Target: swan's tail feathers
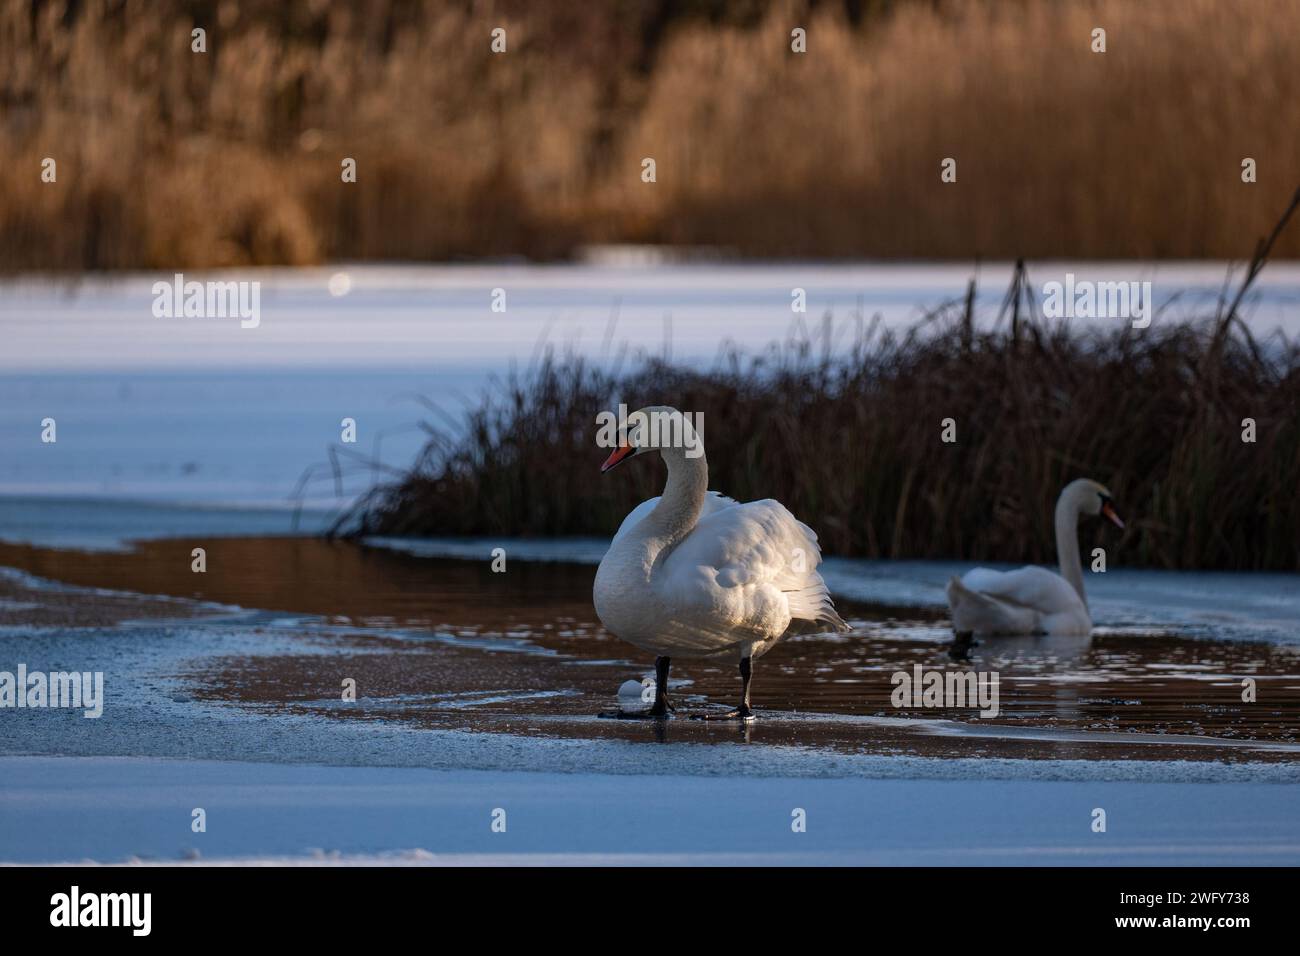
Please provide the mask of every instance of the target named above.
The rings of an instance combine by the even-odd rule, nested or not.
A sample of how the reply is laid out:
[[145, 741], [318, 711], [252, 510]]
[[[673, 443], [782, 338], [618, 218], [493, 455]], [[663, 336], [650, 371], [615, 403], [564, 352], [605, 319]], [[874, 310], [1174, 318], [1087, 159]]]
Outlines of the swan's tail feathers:
[[973, 630], [969, 625], [982, 614], [996, 614], [1000, 609], [996, 602], [985, 595], [966, 586], [959, 576], [952, 576], [947, 586], [946, 592], [950, 608], [953, 628], [957, 632]]
[[819, 620], [823, 623], [829, 625], [832, 630], [836, 632], [843, 633], [849, 632], [851, 628], [842, 618], [832, 604], [828, 602], [828, 606]]
[[825, 631], [848, 632], [850, 628], [837, 611], [823, 581], [818, 581], [800, 589], [785, 592], [789, 603], [791, 616], [794, 621], [808, 622], [820, 626], [800, 628], [810, 633]]
[[950, 579], [945, 591], [951, 607], [958, 601], [965, 597], [978, 597], [978, 595], [965, 586], [960, 577], [954, 575]]
[[951, 613], [952, 627], [955, 633], [990, 634], [1007, 634], [1030, 633], [1033, 629], [1032, 612], [1025, 608], [1001, 600], [996, 597], [968, 587], [959, 577], [954, 576], [949, 581], [946, 590]]

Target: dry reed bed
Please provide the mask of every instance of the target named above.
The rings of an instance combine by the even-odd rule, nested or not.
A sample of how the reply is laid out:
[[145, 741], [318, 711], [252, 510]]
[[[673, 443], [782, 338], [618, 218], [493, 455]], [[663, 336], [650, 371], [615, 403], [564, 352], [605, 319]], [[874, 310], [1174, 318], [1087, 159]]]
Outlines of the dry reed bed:
[[[394, 0], [357, 7], [339, 0], [225, 3], [0, 0], [1, 269], [159, 268], [314, 262], [337, 258], [424, 259], [520, 253], [544, 258], [567, 255], [584, 242], [625, 240], [722, 245], [753, 255], [845, 256], [1227, 257], [1240, 235], [1262, 232], [1300, 170], [1299, 0], [1133, 2], [1106, 0], [867, 4], [870, 13], [851, 23], [840, 4], [756, 3], [738, 6], [656, 0], [584, 7], [552, 0], [446, 3]], [[487, 35], [498, 24], [508, 28], [510, 53], [492, 56]], [[808, 29], [808, 54], [789, 52], [789, 29], [797, 23]], [[209, 30], [209, 53], [191, 53], [188, 34], [197, 23]], [[357, 184], [340, 183], [338, 162], [347, 155], [360, 163]], [[939, 160], [958, 159], [958, 183], [939, 184]], [[1093, 26], [1108, 30], [1108, 53], [1088, 51]], [[1259, 183], [1239, 181], [1244, 156], [1259, 160]], [[58, 159], [58, 184], [39, 182], [44, 156]], [[657, 158], [658, 183], [639, 181], [643, 156]], [[1300, 235], [1286, 237], [1278, 254], [1300, 256]]]
[[[732, 352], [711, 369], [695, 370], [644, 357], [630, 371], [602, 370], [576, 357], [547, 356], [535, 369], [496, 384], [460, 430], [431, 426], [433, 437], [407, 476], [376, 489], [338, 522], [340, 533], [397, 535], [608, 535], [633, 506], [661, 490], [663, 466], [639, 461], [605, 478], [596, 472], [606, 452], [595, 446], [596, 412], [626, 401], [630, 409], [664, 402], [702, 415], [712, 486], [742, 500], [775, 497], [813, 525], [828, 553], [874, 557], [1054, 561], [1052, 510], [1058, 490], [1073, 477], [1092, 476], [1110, 486], [1129, 525], [1122, 534], [1098, 522], [1084, 522], [1079, 532], [1086, 547], [1103, 546], [1117, 563], [1167, 568], [1300, 570], [1300, 346], [1277, 337], [1259, 344], [1221, 322], [1158, 322], [1147, 330], [1124, 328], [1077, 333], [1036, 316], [1022, 318], [1014, 338], [1006, 321], [997, 329], [966, 334], [959, 310], [949, 310], [901, 336], [859, 320], [852, 350], [830, 358], [814, 340], [747, 359]], [[941, 422], [956, 419], [957, 442], [941, 442]], [[1243, 442], [1243, 418], [1256, 419], [1257, 441]]]

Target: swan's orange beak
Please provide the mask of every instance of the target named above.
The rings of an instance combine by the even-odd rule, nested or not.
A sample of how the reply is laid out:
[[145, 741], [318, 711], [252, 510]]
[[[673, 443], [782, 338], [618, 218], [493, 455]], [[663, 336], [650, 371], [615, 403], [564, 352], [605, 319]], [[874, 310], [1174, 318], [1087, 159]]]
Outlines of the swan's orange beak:
[[1125, 525], [1109, 501], [1103, 504], [1101, 511], [1103, 515], [1120, 529], [1124, 529]]
[[625, 444], [621, 444], [610, 455], [605, 461], [601, 467], [602, 474], [607, 472], [632, 455], [636, 450], [634, 446]]

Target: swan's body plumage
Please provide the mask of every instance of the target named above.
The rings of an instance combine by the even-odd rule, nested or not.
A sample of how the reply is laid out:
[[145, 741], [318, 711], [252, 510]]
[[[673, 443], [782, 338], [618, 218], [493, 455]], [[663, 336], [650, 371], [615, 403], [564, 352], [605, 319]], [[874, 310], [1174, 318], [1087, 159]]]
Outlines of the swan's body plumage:
[[760, 656], [799, 621], [828, 630], [844, 627], [817, 570], [821, 555], [814, 532], [773, 499], [742, 503], [710, 491], [694, 528], [670, 549], [657, 550], [643, 523], [661, 500], [656, 497], [640, 504], [623, 522], [597, 572], [594, 597], [598, 617], [621, 639], [659, 655], [678, 657], [732, 656], [737, 659]]
[[980, 567], [950, 581], [947, 591], [954, 631], [996, 635], [1037, 634], [1083, 634], [1091, 631], [1091, 619], [1086, 605], [1065, 579], [1058, 574], [1042, 567], [1029, 566], [1004, 572]]
[[[612, 538], [611, 545], [648, 515], [661, 500], [661, 496], [656, 496], [645, 501], [629, 512]], [[738, 504], [735, 500], [715, 491], [710, 491], [706, 496], [701, 511], [701, 520], [715, 512]]]
[[641, 503], [624, 519], [597, 571], [592, 595], [597, 613], [607, 629], [620, 638], [662, 657], [727, 657], [738, 660], [760, 656], [791, 630], [847, 630], [817, 569], [821, 559], [816, 534], [775, 499], [742, 503], [707, 489], [707, 468], [701, 448], [699, 457], [688, 457], [678, 448], [658, 448], [670, 470], [664, 494]]
[[1076, 479], [1062, 490], [1055, 509], [1055, 527], [1060, 574], [1035, 565], [1004, 572], [979, 567], [949, 581], [947, 592], [953, 628], [958, 634], [1009, 635], [1085, 635], [1091, 632], [1092, 622], [1086, 601], [1076, 527], [1080, 514], [1104, 514], [1117, 525], [1123, 526], [1110, 504], [1110, 494], [1102, 485], [1087, 479]]

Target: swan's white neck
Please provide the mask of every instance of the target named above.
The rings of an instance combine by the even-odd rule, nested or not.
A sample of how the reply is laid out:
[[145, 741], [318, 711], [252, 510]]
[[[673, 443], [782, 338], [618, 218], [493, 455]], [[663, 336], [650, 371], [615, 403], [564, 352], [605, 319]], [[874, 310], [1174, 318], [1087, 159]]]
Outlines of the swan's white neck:
[[1079, 503], [1074, 496], [1063, 492], [1056, 505], [1054, 519], [1056, 541], [1060, 574], [1074, 589], [1086, 607], [1087, 602], [1084, 587], [1077, 529], [1080, 510]]
[[695, 527], [700, 515], [708, 489], [708, 466], [702, 447], [699, 455], [693, 458], [687, 457], [684, 448], [670, 447], [659, 450], [668, 470], [667, 481], [660, 501], [641, 524], [644, 533], [655, 540], [659, 556], [666, 553]]

